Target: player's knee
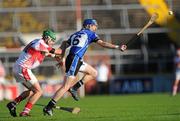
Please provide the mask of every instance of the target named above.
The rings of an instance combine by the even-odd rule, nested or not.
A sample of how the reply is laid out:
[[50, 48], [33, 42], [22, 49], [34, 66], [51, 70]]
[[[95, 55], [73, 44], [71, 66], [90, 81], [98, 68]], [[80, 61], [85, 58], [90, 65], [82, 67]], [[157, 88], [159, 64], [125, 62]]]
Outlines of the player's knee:
[[39, 90], [38, 93], [40, 96], [44, 93], [43, 92], [42, 90]]
[[42, 95], [43, 93], [44, 92], [40, 89], [37, 89], [33, 92], [39, 95]]

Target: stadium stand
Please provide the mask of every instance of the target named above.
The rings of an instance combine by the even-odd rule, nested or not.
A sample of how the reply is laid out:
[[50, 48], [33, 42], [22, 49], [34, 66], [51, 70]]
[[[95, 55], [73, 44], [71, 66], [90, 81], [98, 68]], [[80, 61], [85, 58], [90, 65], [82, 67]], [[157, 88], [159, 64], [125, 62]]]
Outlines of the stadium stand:
[[[11, 2], [3, 0], [1, 6], [3, 8], [18, 8], [14, 11], [5, 10], [1, 12], [0, 16], [5, 19], [0, 22], [1, 26], [1, 32], [13, 32], [32, 33], [39, 32], [45, 28], [50, 27], [55, 28], [56, 31], [63, 32], [69, 30], [76, 30], [76, 24], [75, 20], [76, 18], [74, 10], [69, 8], [75, 4], [70, 0], [63, 0], [59, 1], [57, 0], [53, 0], [50, 2], [47, 0], [20, 0], [22, 1], [15, 0]], [[83, 18], [88, 17], [92, 17], [98, 20], [100, 24], [99, 25], [100, 30], [99, 31], [100, 35], [106, 40], [110, 39], [114, 40], [126, 40], [131, 36], [140, 28], [145, 24], [149, 17], [142, 7], [137, 7], [139, 1], [135, 0], [99, 0], [95, 1], [87, 0], [82, 2], [82, 8]], [[131, 49], [132, 48], [136, 49], [142, 47], [138, 43], [144, 44], [141, 41], [132, 45]], [[173, 0], [172, 2], [174, 6], [178, 6], [179, 2]], [[105, 8], [113, 5], [121, 5], [119, 6], [107, 9]], [[96, 8], [93, 10], [89, 10], [86, 6], [90, 6]], [[160, 28], [159, 31], [163, 31], [159, 26], [153, 25], [152, 27]], [[60, 6], [64, 7], [64, 10], [57, 7], [55, 6]], [[48, 7], [47, 10], [43, 9], [40, 7]], [[126, 5], [126, 9], [123, 8], [122, 5]], [[98, 6], [102, 6], [101, 10]], [[94, 49], [97, 47], [91, 47]], [[50, 10], [52, 7], [53, 11]], [[34, 7], [37, 8], [38, 9], [34, 9]], [[112, 42], [117, 43], [116, 41]], [[21, 12], [21, 8], [23, 8], [22, 10]], [[65, 17], [62, 15], [66, 15]]]

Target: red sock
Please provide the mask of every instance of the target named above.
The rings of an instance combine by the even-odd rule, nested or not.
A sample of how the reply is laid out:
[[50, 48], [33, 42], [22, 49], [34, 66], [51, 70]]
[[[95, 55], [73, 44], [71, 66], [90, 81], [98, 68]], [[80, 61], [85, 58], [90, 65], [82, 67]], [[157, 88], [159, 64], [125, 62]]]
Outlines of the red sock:
[[26, 104], [24, 109], [23, 112], [28, 113], [29, 113], [32, 108], [33, 104], [29, 102], [26, 103], [28, 104]]
[[22, 96], [18, 96], [14, 101], [17, 103], [20, 103], [23, 99], [23, 97]]
[[25, 108], [27, 108], [31, 110], [33, 105], [32, 103], [28, 102], [27, 103], [25, 106]]

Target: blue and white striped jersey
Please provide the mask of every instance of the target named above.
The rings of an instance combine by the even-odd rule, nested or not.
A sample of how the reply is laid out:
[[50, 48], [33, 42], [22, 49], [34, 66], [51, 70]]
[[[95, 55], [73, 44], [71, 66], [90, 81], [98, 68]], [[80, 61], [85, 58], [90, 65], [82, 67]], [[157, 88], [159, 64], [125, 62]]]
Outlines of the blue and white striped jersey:
[[89, 45], [93, 42], [95, 42], [99, 40], [99, 36], [94, 32], [88, 29], [83, 29], [79, 31], [74, 33], [75, 34], [72, 34], [68, 40], [68, 42], [70, 45], [70, 52], [68, 53], [75, 55], [76, 55], [81, 58], [83, 57]]

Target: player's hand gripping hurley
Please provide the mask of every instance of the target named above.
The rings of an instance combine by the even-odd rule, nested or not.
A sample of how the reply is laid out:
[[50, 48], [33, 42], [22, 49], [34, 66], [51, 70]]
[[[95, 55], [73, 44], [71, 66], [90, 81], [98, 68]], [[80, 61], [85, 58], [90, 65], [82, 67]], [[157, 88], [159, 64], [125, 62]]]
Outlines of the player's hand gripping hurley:
[[145, 30], [146, 29], [157, 20], [158, 16], [157, 12], [156, 14], [155, 12], [151, 17], [147, 24], [136, 34], [129, 40], [128, 41], [127, 40], [125, 44], [127, 45], [128, 44], [132, 41], [134, 41], [138, 39], [139, 37]]

